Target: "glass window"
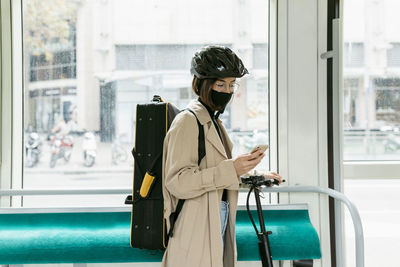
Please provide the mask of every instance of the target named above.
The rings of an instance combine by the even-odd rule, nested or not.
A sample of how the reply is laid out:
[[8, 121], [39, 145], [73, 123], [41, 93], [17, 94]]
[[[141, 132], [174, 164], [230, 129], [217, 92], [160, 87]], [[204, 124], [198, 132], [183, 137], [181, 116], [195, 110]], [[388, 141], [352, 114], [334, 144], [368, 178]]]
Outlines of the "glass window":
[[[23, 0], [24, 81], [25, 100], [24, 105], [24, 188], [132, 188], [133, 159], [130, 152], [134, 145], [136, 118], [136, 105], [149, 102], [156, 93], [182, 109], [195, 97], [191, 89], [190, 61], [195, 51], [206, 45], [215, 44], [230, 46], [242, 58], [251, 75], [240, 79], [240, 88], [222, 118], [234, 144], [234, 155], [249, 152], [254, 145], [269, 142], [268, 35], [268, 0], [238, 1], [188, 1], [90, 0], [86, 1], [64, 0]], [[88, 196], [84, 198], [68, 196], [50, 197], [24, 197], [24, 206], [110, 206], [123, 205], [124, 196]], [[260, 166], [260, 170], [269, 170], [269, 158], [267, 155]]]
[[344, 44], [344, 53], [343, 51], [344, 56], [343, 59], [345, 68], [346, 67], [363, 67], [364, 63], [364, 44], [362, 43], [351, 43], [347, 42], [345, 43]]
[[[398, 204], [400, 200], [398, 190], [400, 183], [396, 161], [400, 159], [400, 89], [399, 52], [400, 34], [398, 27], [400, 20], [398, 13], [400, 6], [400, 1], [394, 0], [371, 1], [355, 0], [341, 1], [343, 5], [343, 66], [344, 87], [343, 94], [344, 134], [344, 192], [359, 210], [364, 230], [365, 256], [365, 261], [370, 266], [396, 266], [396, 250], [390, 244], [398, 244], [400, 240], [399, 235], [393, 234], [398, 232], [397, 227], [400, 223]], [[355, 259], [354, 230], [350, 214], [345, 209], [345, 228], [346, 266], [354, 266]], [[353, 58], [358, 58], [363, 54], [363, 64], [350, 64]], [[349, 48], [357, 43], [363, 45], [358, 47], [364, 51]]]
[[[182, 70], [190, 68], [190, 60], [194, 53], [203, 46], [194, 44], [188, 45], [130, 45], [116, 46], [116, 68], [122, 70], [172, 70]], [[157, 61], [153, 60], [158, 57]]]
[[397, 43], [393, 42], [394, 43], [391, 43], [387, 51], [387, 63], [388, 67], [395, 67], [399, 68], [400, 66], [400, 43], [396, 42]]
[[[367, 2], [355, 0], [346, 2], [344, 10], [344, 21], [343, 32], [344, 36], [343, 59], [344, 93], [343, 103], [344, 119], [344, 160], [400, 160], [400, 109], [399, 105], [400, 91], [400, 71], [393, 67], [399, 66], [400, 58], [400, 34], [394, 27], [399, 21], [396, 11], [400, 4], [392, 0]], [[357, 25], [363, 21], [362, 31]]]
[[264, 43], [262, 44], [256, 43], [258, 44], [253, 44], [253, 67], [257, 69], [265, 69], [265, 66], [268, 66], [268, 43]]

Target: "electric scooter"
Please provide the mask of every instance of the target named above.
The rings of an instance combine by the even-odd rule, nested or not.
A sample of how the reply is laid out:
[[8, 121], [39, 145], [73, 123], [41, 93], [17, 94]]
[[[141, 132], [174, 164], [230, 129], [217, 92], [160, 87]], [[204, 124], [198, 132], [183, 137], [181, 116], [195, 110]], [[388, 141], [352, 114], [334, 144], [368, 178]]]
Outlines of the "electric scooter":
[[[246, 206], [249, 217], [252, 223], [257, 235], [260, 255], [263, 267], [273, 267], [272, 258], [270, 250], [269, 240], [268, 236], [273, 233], [270, 231], [266, 231], [265, 226], [262, 208], [260, 198], [260, 187], [265, 186], [270, 187], [274, 185], [278, 185], [280, 181], [273, 179], [267, 180], [261, 175], [254, 175], [247, 177], [241, 177], [241, 182], [250, 186], [249, 192], [247, 196]], [[250, 211], [249, 206], [249, 201], [250, 195], [253, 190], [254, 192], [256, 202], [257, 210], [260, 226], [260, 231], [258, 231]], [[282, 182], [286, 182], [283, 179]]]

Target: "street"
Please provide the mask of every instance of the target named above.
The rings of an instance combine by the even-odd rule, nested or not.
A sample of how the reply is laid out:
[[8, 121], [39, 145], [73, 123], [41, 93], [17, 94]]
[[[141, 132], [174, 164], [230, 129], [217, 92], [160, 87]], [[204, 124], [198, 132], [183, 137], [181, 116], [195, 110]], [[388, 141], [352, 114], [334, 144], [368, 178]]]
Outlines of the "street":
[[[125, 159], [114, 163], [112, 161], [112, 143], [101, 143], [97, 137], [96, 161], [92, 167], [85, 167], [83, 163], [84, 162], [82, 146], [83, 136], [73, 136], [73, 147], [71, 157], [69, 162], [65, 162], [63, 158], [58, 159], [55, 168], [50, 168], [51, 147], [42, 135], [42, 155], [39, 163], [32, 168], [24, 167], [23, 188], [28, 189], [73, 189], [96, 188], [131, 188], [133, 180], [133, 158], [130, 152], [132, 145], [128, 144], [121, 144], [121, 147], [125, 150], [120, 153], [125, 153]], [[23, 198], [23, 207], [66, 207], [121, 206], [124, 202], [125, 196], [111, 195], [65, 195], [61, 196], [29, 196]]]

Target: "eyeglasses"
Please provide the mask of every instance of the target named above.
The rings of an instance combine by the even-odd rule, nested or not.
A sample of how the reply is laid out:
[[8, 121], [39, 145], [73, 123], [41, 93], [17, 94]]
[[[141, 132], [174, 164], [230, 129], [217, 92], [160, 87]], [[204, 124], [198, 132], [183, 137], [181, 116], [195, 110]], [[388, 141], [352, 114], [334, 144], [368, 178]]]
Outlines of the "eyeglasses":
[[217, 81], [215, 84], [215, 88], [219, 91], [225, 91], [234, 92], [239, 88], [239, 84], [235, 82], [229, 84], [229, 85], [226, 83], [221, 81]]

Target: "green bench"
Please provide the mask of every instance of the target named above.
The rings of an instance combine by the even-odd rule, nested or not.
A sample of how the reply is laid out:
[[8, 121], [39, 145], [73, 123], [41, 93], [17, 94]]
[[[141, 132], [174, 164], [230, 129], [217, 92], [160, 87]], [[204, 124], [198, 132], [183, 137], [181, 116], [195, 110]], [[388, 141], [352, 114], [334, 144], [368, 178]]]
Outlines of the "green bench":
[[[123, 262], [156, 262], [161, 261], [163, 252], [136, 249], [130, 248], [130, 212], [126, 210], [114, 212], [61, 212], [40, 212], [28, 212], [33, 209], [28, 209], [21, 213], [16, 209], [0, 209], [0, 264], [66, 263], [100, 263]], [[270, 239], [271, 253], [274, 260], [320, 259], [321, 254], [318, 236], [310, 221], [306, 205], [270, 205], [263, 212], [267, 229], [271, 231]], [[238, 210], [236, 226], [238, 261], [251, 261], [260, 260], [259, 255], [256, 235], [246, 210]], [[255, 209], [253, 216], [258, 223]]]

